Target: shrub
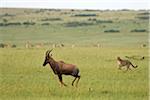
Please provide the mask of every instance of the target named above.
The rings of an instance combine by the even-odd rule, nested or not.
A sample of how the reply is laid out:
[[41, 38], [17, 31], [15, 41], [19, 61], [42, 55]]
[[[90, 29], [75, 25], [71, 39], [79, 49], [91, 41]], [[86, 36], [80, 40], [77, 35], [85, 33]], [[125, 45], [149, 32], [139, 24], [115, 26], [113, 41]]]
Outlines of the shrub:
[[12, 17], [16, 15], [6, 13], [0, 16], [5, 17]]
[[113, 23], [113, 21], [111, 20], [101, 20], [94, 18], [89, 18], [88, 21], [95, 21], [97, 24], [102, 23]]
[[40, 25], [50, 25], [50, 23], [43, 23]]
[[0, 44], [0, 48], [4, 48], [5, 46], [5, 44], [1, 43]]
[[87, 12], [91, 11], [95, 11], [97, 10], [86, 9], [83, 11], [89, 11]]
[[9, 23], [0, 23], [0, 26], [10, 26], [17, 25], [21, 25], [21, 23], [19, 22], [13, 22]]
[[14, 25], [21, 25], [21, 23], [19, 22], [13, 22], [11, 23], [4, 24], [7, 26]]
[[148, 12], [141, 12], [143, 13], [138, 13], [138, 15], [149, 15], [150, 13]]
[[103, 31], [106, 33], [115, 33], [120, 32], [120, 30], [112, 29], [108, 30]]
[[64, 24], [66, 25], [64, 26], [69, 27], [73, 27], [84, 26], [93, 25], [93, 23], [83, 22], [69, 22]]
[[73, 16], [78, 17], [94, 17], [98, 15], [94, 14], [76, 14]]
[[111, 20], [96, 20], [96, 23], [113, 23], [113, 21]]
[[40, 20], [42, 21], [61, 21], [63, 19], [59, 18], [46, 18], [44, 19]]
[[14, 48], [18, 47], [14, 44], [10, 47]]
[[3, 22], [6, 23], [9, 21], [7, 19], [3, 19]]
[[131, 30], [131, 32], [147, 32], [147, 30], [145, 29], [135, 29]]
[[141, 16], [136, 18], [144, 20], [149, 20], [149, 16]]
[[24, 25], [35, 25], [35, 22], [30, 22], [26, 21], [28, 22], [23, 22]]
[[7, 26], [3, 23], [0, 23], [0, 26]]
[[94, 18], [89, 18], [88, 21], [96, 21], [98, 19]]
[[131, 11], [128, 9], [123, 9], [120, 11]]

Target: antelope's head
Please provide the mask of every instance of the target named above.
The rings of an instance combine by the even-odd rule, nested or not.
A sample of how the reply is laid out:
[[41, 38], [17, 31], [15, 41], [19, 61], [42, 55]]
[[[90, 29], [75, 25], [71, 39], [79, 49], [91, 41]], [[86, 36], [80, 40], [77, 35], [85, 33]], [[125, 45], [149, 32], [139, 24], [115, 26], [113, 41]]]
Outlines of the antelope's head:
[[117, 60], [121, 60], [121, 58], [119, 57], [117, 57]]
[[47, 51], [46, 50], [45, 59], [43, 65], [44, 66], [46, 66], [46, 64], [50, 63], [50, 62], [52, 58], [52, 54], [49, 53], [53, 50], [52, 49]]

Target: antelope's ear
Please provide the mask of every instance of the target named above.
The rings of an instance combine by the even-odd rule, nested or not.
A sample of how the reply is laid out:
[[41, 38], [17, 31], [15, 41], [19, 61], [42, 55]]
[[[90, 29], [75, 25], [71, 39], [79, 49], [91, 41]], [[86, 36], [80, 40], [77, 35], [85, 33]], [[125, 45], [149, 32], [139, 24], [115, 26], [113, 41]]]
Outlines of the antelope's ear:
[[118, 59], [120, 59], [119, 55], [117, 58]]

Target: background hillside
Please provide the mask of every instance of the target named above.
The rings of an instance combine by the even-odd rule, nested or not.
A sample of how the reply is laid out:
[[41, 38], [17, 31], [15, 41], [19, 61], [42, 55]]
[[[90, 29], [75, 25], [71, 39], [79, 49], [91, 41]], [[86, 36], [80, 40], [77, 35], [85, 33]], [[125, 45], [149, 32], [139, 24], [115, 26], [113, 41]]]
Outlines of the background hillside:
[[15, 44], [18, 48], [24, 46], [27, 41], [33, 44], [39, 43], [43, 43], [45, 45], [59, 44], [63, 44], [67, 46], [74, 44], [80, 46], [91, 46], [99, 44], [105, 46], [120, 46], [124, 45], [133, 46], [139, 46], [143, 44], [148, 44], [148, 32], [149, 12], [145, 10], [141, 10], [137, 11], [124, 9], [122, 10], [79, 10], [51, 9], [30, 9], [0, 8], [0, 42], [3, 43]]

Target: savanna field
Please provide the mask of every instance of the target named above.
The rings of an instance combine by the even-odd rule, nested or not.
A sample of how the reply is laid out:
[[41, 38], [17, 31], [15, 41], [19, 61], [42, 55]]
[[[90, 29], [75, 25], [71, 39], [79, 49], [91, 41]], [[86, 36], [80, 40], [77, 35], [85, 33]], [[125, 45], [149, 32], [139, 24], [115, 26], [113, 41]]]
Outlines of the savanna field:
[[[148, 100], [149, 96], [148, 71], [149, 71], [148, 38], [149, 29], [148, 28], [149, 22], [148, 11], [144, 10], [139, 11], [125, 10], [112, 11], [110, 10], [103, 11], [95, 10], [67, 10], [45, 9], [9, 9], [1, 8], [0, 11], [0, 99], [3, 100], [70, 100]], [[61, 87], [57, 76], [55, 76], [51, 68], [47, 64], [44, 68], [42, 65], [44, 61], [46, 51], [53, 48], [52, 57], [56, 60], [60, 60], [77, 65], [80, 70], [81, 79], [80, 80], [77, 88], [71, 86], [71, 83], [74, 78], [70, 76], [63, 75], [63, 81], [69, 86], [65, 87]], [[119, 70], [116, 59], [119, 56], [124, 59], [130, 60], [135, 65], [139, 66], [136, 68], [131, 67], [132, 70], [125, 72], [126, 68]], [[144, 59], [140, 58], [144, 57]]]

